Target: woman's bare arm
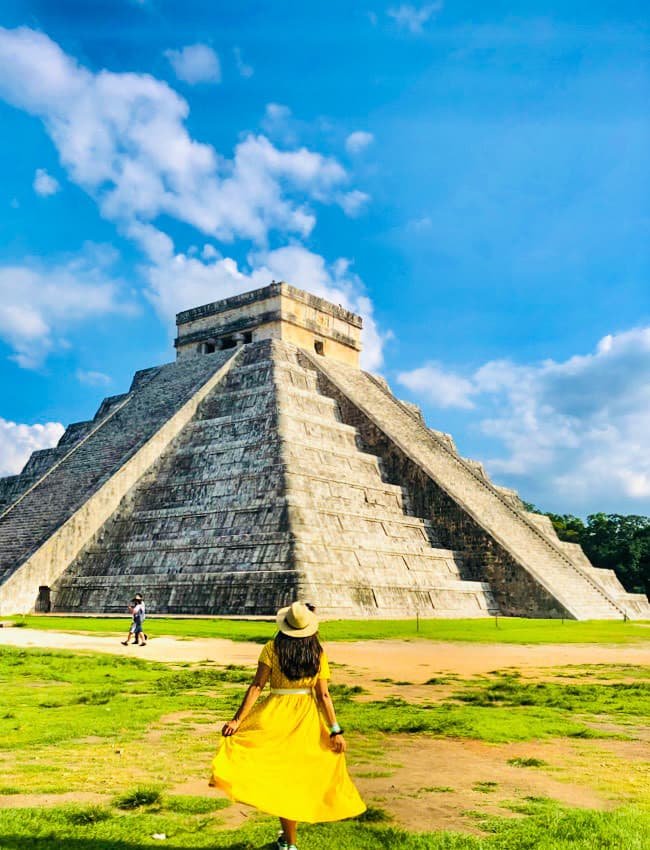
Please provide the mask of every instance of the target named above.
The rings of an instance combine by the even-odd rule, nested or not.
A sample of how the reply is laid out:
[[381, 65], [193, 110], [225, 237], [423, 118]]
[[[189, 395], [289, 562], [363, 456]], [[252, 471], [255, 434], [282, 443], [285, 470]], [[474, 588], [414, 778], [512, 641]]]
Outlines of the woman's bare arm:
[[258, 667], [252, 683], [248, 688], [240, 706], [233, 719], [225, 724], [222, 729], [222, 735], [227, 737], [235, 734], [240, 725], [252, 708], [259, 697], [269, 678], [271, 670], [268, 666], [262, 663], [258, 663]]
[[[318, 679], [315, 688], [316, 699], [329, 727], [331, 728], [337, 726], [336, 716], [332, 699], [329, 691], [327, 679]], [[345, 752], [346, 748], [346, 742], [341, 732], [330, 736], [330, 745], [334, 752], [339, 753]]]

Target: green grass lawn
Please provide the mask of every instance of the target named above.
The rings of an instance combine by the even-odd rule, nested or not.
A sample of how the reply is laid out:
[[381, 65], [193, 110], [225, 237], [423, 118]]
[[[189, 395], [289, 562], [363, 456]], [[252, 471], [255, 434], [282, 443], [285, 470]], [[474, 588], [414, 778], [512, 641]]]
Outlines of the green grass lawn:
[[[436, 850], [618, 850], [646, 850], [650, 845], [650, 811], [640, 807], [627, 807], [608, 813], [564, 809], [550, 802], [530, 803], [525, 817], [484, 819], [480, 824], [489, 833], [484, 836], [447, 832], [413, 834], [390, 826], [356, 821], [299, 827], [300, 848], [312, 850]], [[0, 850], [137, 850], [141, 847], [162, 847], [172, 850], [195, 848], [202, 850], [270, 850], [275, 847], [275, 822], [261, 817], [237, 830], [223, 830], [217, 813], [182, 814], [174, 811], [163, 797], [157, 805], [126, 812], [113, 807], [65, 807], [53, 809], [18, 809], [0, 810]], [[156, 840], [154, 835], [164, 835], [166, 839]]]
[[[168, 665], [135, 658], [11, 648], [0, 648], [0, 793], [8, 803], [15, 794], [59, 794], [80, 791], [97, 795], [98, 803], [50, 807], [0, 808], [0, 850], [135, 850], [139, 847], [270, 850], [276, 822], [259, 814], [234, 831], [223, 826], [230, 802], [207, 796], [184, 795], [174, 790], [178, 783], [207, 776], [222, 721], [232, 714], [249, 679], [251, 670], [236, 666]], [[397, 696], [371, 700], [360, 686], [339, 681], [332, 688], [341, 723], [347, 728], [350, 746], [366, 775], [387, 775], [386, 733], [413, 741], [413, 736], [451, 737], [496, 742], [609, 736], [594, 721], [627, 724], [631, 739], [650, 713], [650, 682], [641, 667], [594, 667], [592, 679], [576, 679], [570, 667], [567, 681], [533, 682], [509, 672], [454, 681], [442, 697], [433, 683], [430, 696], [411, 704]], [[503, 814], [465, 813], [480, 836], [455, 832], [412, 834], [394, 827], [372, 800], [370, 814], [363, 820], [300, 828], [300, 850], [389, 850], [394, 847], [409, 850], [645, 850], [650, 846], [650, 782], [637, 773], [626, 806], [607, 813], [565, 808], [549, 798], [498, 799], [498, 782], [490, 782], [485, 798], [496, 799]], [[546, 769], [541, 761], [534, 770]]]
[[[393, 640], [411, 640], [420, 639], [450, 641], [525, 644], [585, 643], [606, 644], [632, 644], [650, 641], [650, 623], [614, 621], [589, 621], [585, 622], [512, 618], [455, 620], [398, 620], [385, 621], [336, 620], [322, 622], [320, 632], [324, 641]], [[266, 642], [275, 632], [273, 622], [237, 620], [222, 618], [181, 619], [150, 616], [147, 620], [147, 629], [151, 634], [182, 637], [225, 638], [238, 641]], [[33, 628], [112, 634], [126, 632], [128, 628], [128, 618], [65, 617], [41, 615], [29, 615], [25, 617], [13, 618], [14, 622]]]

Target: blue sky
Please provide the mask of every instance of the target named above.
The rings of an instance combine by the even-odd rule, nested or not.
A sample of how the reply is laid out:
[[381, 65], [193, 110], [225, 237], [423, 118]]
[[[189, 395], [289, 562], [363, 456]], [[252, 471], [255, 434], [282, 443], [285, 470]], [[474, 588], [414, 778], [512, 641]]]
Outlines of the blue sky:
[[451, 2], [381, 4], [221, 2], [138, 0], [6, 2], [0, 21], [0, 475], [18, 471], [32, 449], [54, 444], [65, 424], [92, 416], [102, 397], [127, 390], [133, 371], [172, 360], [175, 312], [281, 278], [363, 313], [366, 327], [365, 367], [384, 374], [397, 394], [421, 405], [430, 426], [453, 434], [461, 453], [483, 461], [493, 478], [546, 510], [584, 514], [597, 511], [650, 514], [650, 116], [650, 25], [647, 4], [627, 2], [486, 4]]

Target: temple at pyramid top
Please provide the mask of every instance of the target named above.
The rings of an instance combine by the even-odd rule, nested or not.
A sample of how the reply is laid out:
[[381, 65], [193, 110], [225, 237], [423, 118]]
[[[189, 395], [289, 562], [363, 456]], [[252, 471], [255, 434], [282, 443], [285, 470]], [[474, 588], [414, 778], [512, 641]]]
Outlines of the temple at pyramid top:
[[282, 340], [358, 368], [361, 345], [362, 318], [351, 311], [282, 282], [274, 282], [268, 286], [181, 312], [176, 317], [178, 333], [175, 343], [178, 358], [212, 353], [245, 344], [269, 339]]
[[127, 391], [105, 399], [90, 420], [69, 424], [56, 447], [34, 452], [20, 474], [0, 479], [0, 616], [31, 611], [123, 613], [128, 600], [139, 591], [153, 614], [269, 615], [298, 598], [316, 605], [322, 618], [483, 617], [491, 614], [582, 619], [650, 618], [650, 604], [644, 595], [626, 592], [612, 571], [594, 568], [578, 545], [559, 540], [549, 518], [529, 512], [516, 493], [493, 483], [480, 463], [460, 456], [451, 435], [429, 428], [418, 408], [397, 398], [383, 378], [360, 369], [361, 317], [289, 285], [273, 282], [266, 287], [178, 314], [177, 360], [137, 371]]

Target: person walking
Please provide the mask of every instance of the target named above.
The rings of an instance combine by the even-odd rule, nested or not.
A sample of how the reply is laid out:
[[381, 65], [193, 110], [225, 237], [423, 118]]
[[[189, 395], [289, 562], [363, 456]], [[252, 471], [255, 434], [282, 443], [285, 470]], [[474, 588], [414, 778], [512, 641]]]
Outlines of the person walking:
[[[319, 641], [317, 617], [312, 609], [301, 602], [293, 602], [290, 606], [279, 609], [276, 618], [278, 634], [263, 647], [255, 675], [234, 718], [223, 725], [221, 744], [213, 761], [210, 784], [223, 790], [231, 799], [252, 805], [264, 812], [280, 817], [281, 830], [277, 842], [278, 850], [296, 850], [297, 822], [321, 822], [338, 820], [362, 814], [366, 807], [348, 774], [345, 761], [346, 743], [336, 717], [328, 686], [330, 672], [327, 656]], [[260, 702], [256, 702], [270, 679], [270, 694]]]
[[[128, 646], [132, 636], [136, 645], [146, 645], [147, 636], [143, 631], [143, 623], [146, 615], [143, 598], [141, 594], [137, 594], [131, 601], [131, 605], [127, 606], [132, 616], [132, 622], [126, 640], [122, 641], [123, 645]], [[142, 641], [139, 640], [142, 635]]]

